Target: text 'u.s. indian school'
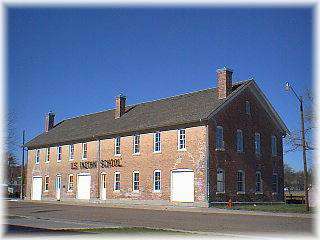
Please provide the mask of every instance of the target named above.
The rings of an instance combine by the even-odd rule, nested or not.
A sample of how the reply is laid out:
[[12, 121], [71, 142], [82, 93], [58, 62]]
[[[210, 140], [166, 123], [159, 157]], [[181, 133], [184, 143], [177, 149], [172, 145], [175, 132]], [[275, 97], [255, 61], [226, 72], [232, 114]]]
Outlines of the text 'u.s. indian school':
[[282, 139], [288, 131], [283, 122], [254, 80], [232, 83], [232, 70], [227, 68], [217, 69], [217, 87], [134, 105], [126, 105], [126, 99], [123, 95], [116, 96], [116, 108], [114, 109], [64, 120], [56, 124], [54, 122], [54, 114], [50, 112], [45, 119], [45, 131], [27, 143], [28, 153], [26, 198], [34, 200], [86, 201], [107, 203], [112, 202], [163, 204], [173, 204], [184, 202], [199, 206], [207, 206], [219, 202], [225, 202], [230, 199], [234, 202], [278, 202], [284, 200], [283, 185], [284, 178], [283, 163], [283, 150]]

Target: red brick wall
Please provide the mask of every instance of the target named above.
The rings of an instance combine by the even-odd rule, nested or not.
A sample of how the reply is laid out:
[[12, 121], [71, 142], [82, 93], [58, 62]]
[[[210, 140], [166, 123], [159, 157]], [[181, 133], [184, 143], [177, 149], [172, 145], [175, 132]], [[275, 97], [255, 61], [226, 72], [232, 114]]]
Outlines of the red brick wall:
[[[235, 99], [233, 100], [233, 104], [229, 104], [223, 111], [216, 115], [209, 125], [210, 173], [210, 202], [226, 201], [230, 198], [234, 201], [283, 201], [283, 160], [282, 137], [281, 132], [270, 118], [262, 106], [251, 92], [247, 89]], [[215, 151], [215, 127], [219, 125], [222, 126], [224, 130], [225, 151]], [[225, 194], [216, 194], [216, 171], [220, 166], [225, 172]], [[236, 189], [236, 178], [238, 169], [245, 171], [245, 190], [246, 194], [237, 194]], [[237, 129], [243, 130], [244, 146], [244, 153], [238, 153], [236, 150], [236, 133]], [[262, 174], [262, 182], [263, 194], [255, 194], [255, 171], [260, 170]], [[256, 156], [254, 149], [254, 136], [255, 132], [261, 133], [261, 156]], [[272, 194], [271, 181], [274, 170], [278, 175], [279, 183], [278, 188], [280, 192], [276, 195]], [[277, 149], [278, 153], [276, 157], [271, 157], [271, 136], [273, 133], [277, 138]], [[251, 115], [245, 114], [245, 101], [249, 101], [251, 106]]]
[[[207, 126], [186, 127], [186, 151], [178, 151], [177, 146], [178, 136], [177, 129], [171, 130], [166, 130], [161, 132], [161, 153], [153, 153], [153, 133], [145, 133], [140, 135], [140, 155], [133, 155], [133, 136], [127, 136], [121, 137], [121, 156], [117, 158], [114, 154], [114, 138], [101, 140], [101, 160], [116, 159], [121, 159], [121, 163], [122, 167], [116, 167], [100, 169], [83, 170], [72, 170], [70, 166], [71, 162], [81, 162], [82, 147], [80, 143], [75, 145], [75, 154], [74, 161], [69, 161], [69, 145], [62, 146], [62, 161], [57, 163], [57, 147], [51, 147], [51, 158], [50, 163], [44, 163], [46, 150], [41, 148], [41, 159], [39, 165], [34, 164], [35, 150], [29, 150], [28, 155], [27, 188], [27, 198], [31, 198], [32, 176], [39, 175], [43, 177], [43, 189], [44, 187], [44, 176], [49, 174], [50, 178], [49, 191], [43, 193], [43, 199], [55, 199], [55, 178], [58, 173], [62, 175], [62, 186], [61, 199], [72, 199], [76, 197], [76, 192], [77, 186], [75, 181], [74, 192], [67, 192], [68, 174], [75, 174], [86, 172], [91, 173], [91, 199], [99, 198], [99, 186], [100, 176], [99, 172], [105, 172], [107, 175], [107, 199], [131, 199], [154, 200], [163, 200], [170, 201], [170, 192], [171, 170], [178, 169], [192, 169], [195, 174], [195, 202], [203, 205], [206, 201], [206, 160]], [[98, 141], [88, 142], [88, 161], [98, 160]], [[153, 174], [154, 170], [161, 170], [161, 178], [162, 191], [159, 193], [153, 193]], [[133, 193], [132, 188], [132, 175], [133, 171], [140, 171], [140, 193]], [[117, 192], [113, 191], [114, 177], [115, 170], [121, 172], [121, 191]]]

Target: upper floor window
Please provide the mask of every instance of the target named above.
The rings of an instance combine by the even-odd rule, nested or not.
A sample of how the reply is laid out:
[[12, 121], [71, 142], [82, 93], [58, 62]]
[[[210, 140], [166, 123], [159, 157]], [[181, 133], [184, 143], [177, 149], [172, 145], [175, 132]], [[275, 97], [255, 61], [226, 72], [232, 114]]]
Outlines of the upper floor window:
[[115, 155], [120, 155], [121, 153], [120, 144], [121, 138], [120, 137], [116, 137], [115, 140]]
[[240, 193], [244, 193], [245, 191], [245, 176], [244, 171], [240, 170], [237, 173], [237, 192]]
[[218, 150], [222, 150], [224, 148], [223, 133], [223, 127], [219, 126], [217, 126], [216, 129], [216, 149]]
[[70, 144], [69, 147], [69, 159], [72, 160], [74, 159], [74, 144]]
[[50, 160], [50, 148], [49, 146], [46, 150], [46, 157], [45, 161], [47, 164]]
[[154, 152], [161, 152], [161, 136], [160, 132], [156, 132], [155, 134], [154, 132]]
[[217, 192], [225, 192], [225, 185], [224, 181], [225, 181], [224, 171], [222, 169], [218, 169], [217, 172]]
[[154, 191], [161, 191], [161, 171], [159, 170], [155, 170], [154, 173]]
[[251, 114], [251, 110], [250, 103], [251, 102], [247, 101], [245, 103], [245, 113], [249, 115]]
[[133, 174], [133, 191], [139, 191], [139, 173], [138, 171], [134, 171]]
[[272, 176], [272, 192], [274, 193], [278, 193], [278, 175], [274, 173]]
[[259, 171], [257, 171], [255, 175], [255, 192], [257, 193], [261, 193], [262, 191], [262, 183], [261, 172]]
[[133, 153], [135, 154], [139, 154], [140, 152], [140, 136], [139, 134], [135, 134], [133, 137]]
[[260, 133], [255, 133], [255, 154], [260, 155], [261, 153], [261, 138]]
[[276, 156], [277, 154], [277, 141], [276, 136], [272, 135], [271, 138], [271, 152], [272, 156]]
[[58, 162], [61, 161], [62, 157], [62, 148], [63, 147], [59, 146], [57, 148], [57, 160]]
[[120, 190], [120, 172], [115, 172], [114, 177], [114, 190], [116, 191]]
[[179, 129], [178, 132], [178, 149], [181, 150], [185, 150], [186, 148], [186, 133], [185, 129]]
[[40, 149], [36, 149], [38, 150], [35, 150], [35, 164], [39, 164], [40, 162]]
[[49, 189], [49, 176], [45, 176], [45, 186], [44, 191], [48, 191]]
[[236, 135], [236, 146], [237, 152], [241, 152], [245, 151], [242, 149], [244, 148], [243, 145], [243, 134], [241, 130], [237, 130]]
[[87, 143], [82, 143], [82, 159], [87, 159]]
[[68, 178], [68, 191], [73, 191], [74, 187], [74, 178], [73, 174], [70, 174]]

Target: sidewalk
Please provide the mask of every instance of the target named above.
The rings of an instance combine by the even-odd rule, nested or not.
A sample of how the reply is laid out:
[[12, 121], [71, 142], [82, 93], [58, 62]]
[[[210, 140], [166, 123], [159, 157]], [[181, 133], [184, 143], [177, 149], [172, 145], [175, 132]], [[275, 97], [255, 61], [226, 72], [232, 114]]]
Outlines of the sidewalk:
[[195, 212], [209, 214], [232, 214], [264, 216], [288, 217], [299, 218], [313, 218], [313, 214], [293, 213], [279, 213], [258, 211], [236, 210], [231, 210], [211, 207], [209, 208], [204, 207], [184, 206], [165, 205], [161, 205], [143, 204], [139, 203], [129, 205], [128, 203], [101, 203], [79, 202], [63, 201], [59, 202], [55, 201], [42, 201], [22, 200], [18, 201], [25, 202], [30, 202], [39, 204], [43, 203], [61, 205], [61, 204], [68, 205], [73, 205], [78, 206], [76, 205], [95, 207], [119, 208], [143, 209], [163, 211], [174, 211]]

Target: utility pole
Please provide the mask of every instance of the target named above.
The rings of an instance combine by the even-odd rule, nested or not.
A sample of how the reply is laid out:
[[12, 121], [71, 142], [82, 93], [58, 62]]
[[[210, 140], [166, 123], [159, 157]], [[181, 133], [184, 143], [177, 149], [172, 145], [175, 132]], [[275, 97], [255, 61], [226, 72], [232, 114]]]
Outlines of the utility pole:
[[287, 82], [285, 87], [286, 91], [288, 91], [292, 90], [292, 91], [299, 101], [300, 103], [300, 109], [301, 127], [301, 131], [302, 147], [304, 170], [304, 181], [305, 199], [306, 211], [309, 211], [309, 207], [308, 190], [308, 174], [307, 169], [306, 150], [305, 131], [304, 122], [304, 118], [303, 101], [303, 97], [298, 95], [290, 84]]
[[25, 145], [24, 147], [25, 143], [25, 130], [23, 130], [22, 137], [22, 158], [21, 173], [21, 179], [20, 198], [23, 199], [24, 193], [23, 194], [24, 178], [24, 159]]

